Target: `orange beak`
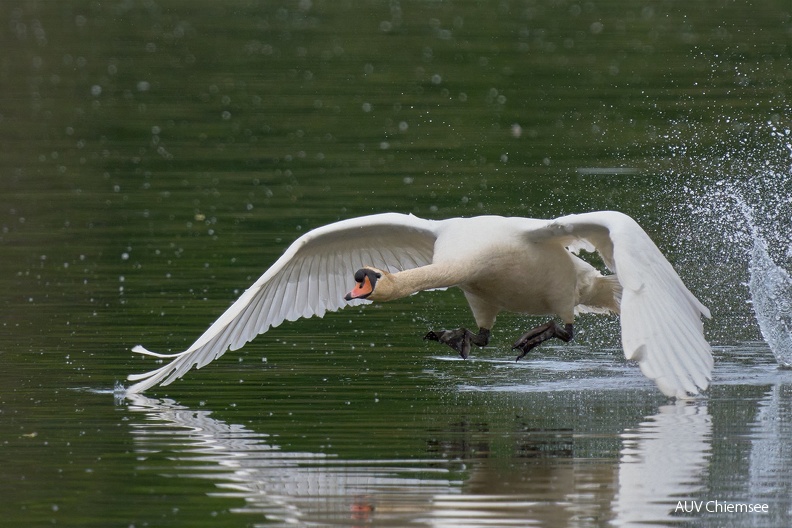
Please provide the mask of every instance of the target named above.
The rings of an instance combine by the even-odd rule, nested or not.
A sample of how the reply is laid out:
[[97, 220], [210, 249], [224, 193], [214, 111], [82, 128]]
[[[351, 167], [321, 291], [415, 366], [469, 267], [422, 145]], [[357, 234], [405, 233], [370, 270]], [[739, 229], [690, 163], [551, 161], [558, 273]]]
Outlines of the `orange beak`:
[[346, 294], [345, 300], [349, 301], [354, 299], [365, 298], [369, 296], [373, 291], [373, 287], [370, 280], [368, 276], [364, 276], [364, 280], [359, 283], [357, 283], [353, 290]]

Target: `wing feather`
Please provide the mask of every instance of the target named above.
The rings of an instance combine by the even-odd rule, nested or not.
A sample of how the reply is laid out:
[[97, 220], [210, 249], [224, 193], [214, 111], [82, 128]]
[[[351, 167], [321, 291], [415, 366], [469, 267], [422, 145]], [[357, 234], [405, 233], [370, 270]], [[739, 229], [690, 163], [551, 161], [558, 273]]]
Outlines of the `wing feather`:
[[664, 394], [685, 399], [706, 389], [710, 384], [713, 361], [710, 346], [704, 337], [701, 316], [710, 317], [710, 312], [687, 288], [671, 265], [650, 238], [632, 218], [622, 213], [607, 211], [561, 217], [527, 233], [531, 240], [556, 240], [572, 250], [595, 248], [622, 285], [621, 315], [622, 342], [626, 358], [636, 360], [646, 376], [654, 380]]
[[[230, 350], [235, 350], [241, 347], [245, 342], [239, 339], [243, 335], [255, 324], [257, 308], [259, 308], [259, 306], [255, 304], [248, 304], [239, 315], [237, 326], [242, 330], [232, 337], [229, 333], [229, 338], [232, 340], [229, 345]], [[223, 335], [228, 331], [229, 327], [226, 328]]]
[[[314, 302], [310, 304], [306, 303], [300, 303], [299, 299], [309, 298], [310, 290], [310, 285], [317, 280], [311, 267], [315, 261], [315, 256], [306, 260], [304, 264], [304, 270], [299, 270], [293, 269], [295, 289], [295, 296], [293, 301], [295, 320], [304, 317], [310, 317], [312, 314], [312, 308], [316, 307], [318, 299], [314, 298]], [[305, 271], [310, 280], [301, 280], [300, 274]]]
[[152, 371], [128, 376], [129, 380], [138, 382], [127, 389], [127, 393], [137, 393], [158, 384], [166, 385], [181, 377], [194, 366], [201, 368], [230, 349], [235, 350], [262, 333], [286, 320], [292, 321], [302, 317], [322, 316], [328, 311], [334, 311], [346, 306], [364, 304], [366, 300], [344, 301], [343, 296], [354, 271], [366, 264], [391, 271], [413, 268], [431, 263], [438, 222], [396, 213], [385, 213], [341, 221], [315, 229], [298, 238], [270, 268], [248, 289], [184, 352], [168, 355], [151, 352], [140, 346], [133, 347], [134, 352], [169, 359], [169, 363]]

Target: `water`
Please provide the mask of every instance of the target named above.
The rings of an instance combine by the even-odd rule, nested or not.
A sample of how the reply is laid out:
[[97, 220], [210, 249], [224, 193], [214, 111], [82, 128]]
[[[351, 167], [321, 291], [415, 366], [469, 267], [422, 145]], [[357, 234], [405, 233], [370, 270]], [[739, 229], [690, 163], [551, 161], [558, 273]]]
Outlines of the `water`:
[[[790, 526], [790, 386], [787, 303], [791, 259], [789, 54], [789, 2], [696, 6], [503, 2], [192, 2], [18, 2], [0, 6], [0, 384], [0, 515], [13, 526], [598, 526], [611, 525]], [[381, 306], [352, 309], [282, 325], [177, 382], [130, 399], [116, 398], [114, 389], [129, 373], [146, 371], [158, 363], [129, 352], [137, 343], [165, 353], [183, 350], [304, 231], [342, 218], [391, 210], [435, 218], [486, 213], [546, 217], [595, 209], [620, 209], [639, 220], [714, 317], [704, 325], [717, 357], [712, 387], [706, 397], [686, 404], [668, 401], [621, 354], [616, 318], [581, 316], [572, 344], [546, 344], [516, 364], [509, 344], [536, 320], [504, 315], [493, 330], [492, 343], [464, 362], [420, 338], [428, 329], [472, 322], [460, 292], [431, 292]], [[768, 513], [686, 512], [680, 503], [766, 503]]]
[[717, 169], [721, 178], [706, 188], [703, 207], [700, 203], [692, 207], [700, 222], [708, 225], [702, 231], [718, 238], [730, 247], [722, 249], [719, 255], [725, 257], [722, 268], [731, 266], [731, 260], [738, 262], [742, 260], [748, 272], [747, 286], [750, 303], [763, 337], [781, 367], [788, 368], [792, 363], [792, 279], [784, 266], [792, 255], [792, 240], [789, 236], [788, 227], [792, 218], [792, 189], [789, 184], [792, 173], [792, 132], [788, 127], [782, 131], [770, 123], [764, 125], [769, 131], [772, 142], [756, 153], [736, 163], [724, 164], [723, 160], [708, 161], [706, 165]]
[[763, 336], [781, 367], [792, 368], [792, 304], [792, 279], [784, 268], [776, 264], [770, 255], [767, 242], [757, 228], [747, 205], [741, 204], [744, 208], [753, 240], [753, 246], [750, 256], [750, 283], [751, 301]]

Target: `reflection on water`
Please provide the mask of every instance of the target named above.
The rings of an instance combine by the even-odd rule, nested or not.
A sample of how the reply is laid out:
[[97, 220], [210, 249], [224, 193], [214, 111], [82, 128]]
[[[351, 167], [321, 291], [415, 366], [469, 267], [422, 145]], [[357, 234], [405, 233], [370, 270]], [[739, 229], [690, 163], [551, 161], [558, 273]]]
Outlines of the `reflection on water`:
[[253, 432], [240, 425], [226, 423], [210, 417], [211, 411], [191, 410], [170, 400], [157, 400], [133, 394], [129, 409], [146, 414], [146, 421], [133, 425], [132, 431], [143, 468], [148, 454], [159, 450], [174, 451], [181, 470], [173, 476], [212, 479], [220, 490], [212, 495], [244, 499], [245, 505], [232, 511], [239, 513], [261, 514], [268, 520], [292, 524], [345, 524], [364, 523], [376, 513], [379, 522], [394, 522], [427, 512], [434, 496], [459, 493], [461, 483], [451, 476], [449, 469], [424, 460], [349, 461], [321, 453], [285, 452], [268, 435]]
[[687, 498], [699, 496], [703, 488], [703, 475], [706, 469], [711, 445], [712, 423], [705, 404], [678, 402], [674, 405], [663, 405], [655, 416], [650, 416], [635, 429], [629, 429], [622, 434], [623, 444], [619, 463], [618, 490], [614, 504], [614, 524], [626, 526], [642, 523], [670, 522], [674, 520], [672, 513], [681, 497]]
[[[135, 394], [128, 409], [145, 417], [131, 424], [140, 469], [174, 478], [209, 479], [216, 487], [211, 496], [245, 500], [242, 506], [230, 509], [233, 513], [260, 516], [263, 522], [304, 525], [449, 526], [597, 526], [607, 522], [619, 526], [674, 524], [693, 521], [703, 525], [783, 526], [790, 522], [790, 486], [788, 477], [792, 472], [792, 436], [790, 432], [790, 385], [775, 385], [761, 402], [750, 430], [750, 466], [743, 482], [725, 496], [706, 481], [712, 464], [713, 420], [704, 401], [660, 405], [656, 412], [618, 434], [619, 456], [600, 458], [578, 454], [574, 445], [581, 433], [570, 430], [544, 431], [507, 435], [514, 456], [503, 461], [495, 444], [502, 441], [483, 423], [451, 424], [448, 431], [435, 431], [446, 439], [428, 444], [425, 458], [368, 460], [345, 459], [335, 454], [291, 451], [281, 448], [275, 437], [211, 417], [211, 411], [189, 409], [170, 400], [157, 400]], [[686, 514], [677, 510], [678, 501], [713, 501], [769, 503], [769, 514]], [[156, 464], [156, 454], [167, 454], [167, 465]]]
[[752, 429], [752, 438], [749, 462], [749, 476], [746, 494], [753, 501], [771, 504], [766, 525], [775, 526], [792, 526], [792, 465], [792, 384], [773, 385], [760, 403]]

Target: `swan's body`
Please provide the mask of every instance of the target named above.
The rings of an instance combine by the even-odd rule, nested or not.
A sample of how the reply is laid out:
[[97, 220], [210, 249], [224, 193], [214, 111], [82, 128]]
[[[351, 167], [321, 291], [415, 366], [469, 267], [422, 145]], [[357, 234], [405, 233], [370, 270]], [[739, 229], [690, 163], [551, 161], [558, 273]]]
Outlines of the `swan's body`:
[[[621, 312], [622, 342], [627, 359], [637, 360], [643, 372], [668, 396], [686, 398], [708, 387], [713, 363], [710, 348], [703, 335], [701, 315], [709, 317], [709, 311], [691, 294], [666, 259], [634, 220], [618, 212], [595, 212], [546, 220], [486, 216], [432, 221], [393, 212], [342, 221], [318, 228], [300, 237], [190, 348], [177, 355], [154, 354], [139, 346], [133, 351], [173, 359], [169, 364], [148, 373], [128, 376], [130, 380], [141, 380], [127, 391], [139, 392], [159, 383], [168, 384], [195, 366], [202, 367], [229, 349], [234, 350], [275, 325], [302, 317], [319, 316], [350, 304], [397, 299], [420, 291], [456, 286], [463, 290], [480, 330], [478, 336], [462, 328], [452, 331], [430, 332], [427, 337], [451, 345], [465, 358], [471, 344], [485, 345], [499, 311], [558, 316], [567, 325], [563, 328], [553, 322], [527, 333], [514, 345], [525, 353], [549, 337], [570, 340], [576, 312]], [[604, 275], [574, 254], [578, 249], [596, 250], [614, 275]], [[359, 285], [344, 298], [350, 275], [360, 268], [355, 277]]]

